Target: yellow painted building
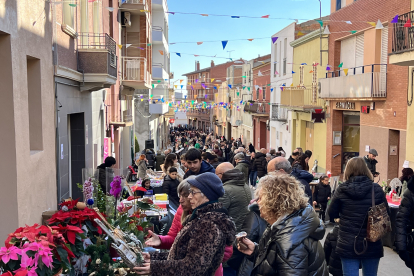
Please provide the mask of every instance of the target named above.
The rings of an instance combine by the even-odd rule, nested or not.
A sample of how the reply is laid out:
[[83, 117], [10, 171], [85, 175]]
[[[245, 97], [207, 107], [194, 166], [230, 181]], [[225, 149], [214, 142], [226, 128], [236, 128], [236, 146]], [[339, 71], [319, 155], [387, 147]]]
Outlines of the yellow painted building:
[[[293, 85], [285, 88], [281, 95], [281, 103], [291, 109], [292, 115], [289, 125], [292, 135], [292, 152], [295, 148], [300, 147], [304, 150], [311, 150], [313, 154], [309, 162], [309, 167], [311, 170], [316, 159], [318, 162], [317, 172], [326, 172], [326, 135], [327, 127], [326, 122], [322, 123], [314, 123], [312, 120], [312, 111], [315, 109], [326, 109], [325, 101], [318, 98], [318, 79], [325, 77], [326, 69], [326, 64], [328, 60], [328, 52], [321, 52], [320, 43], [320, 31], [316, 30], [290, 43], [293, 48]], [[322, 50], [328, 50], [328, 39], [322, 38]], [[322, 66], [319, 63], [322, 55]]]

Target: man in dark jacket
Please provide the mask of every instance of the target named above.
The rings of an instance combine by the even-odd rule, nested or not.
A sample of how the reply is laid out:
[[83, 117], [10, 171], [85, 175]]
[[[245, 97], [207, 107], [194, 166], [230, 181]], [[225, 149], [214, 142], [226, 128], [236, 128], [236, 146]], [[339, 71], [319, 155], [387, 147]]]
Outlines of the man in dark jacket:
[[249, 149], [250, 154], [251, 153], [255, 152], [255, 147], [251, 144], [253, 143], [249, 143], [249, 147], [248, 145]]
[[249, 181], [249, 162], [246, 161], [243, 153], [239, 153], [235, 155], [234, 159], [236, 164], [235, 169], [237, 169], [241, 171], [244, 175], [244, 179], [246, 184], [248, 185]]
[[253, 171], [257, 171], [257, 176], [260, 178], [266, 175], [267, 173], [267, 167], [266, 154], [265, 154], [261, 152], [257, 152], [255, 155], [255, 159], [253, 165]]
[[227, 209], [229, 216], [233, 218], [236, 226], [236, 231], [240, 232], [242, 228], [243, 223], [248, 213], [248, 209], [246, 208], [249, 204], [252, 198], [251, 190], [248, 187], [245, 182], [243, 173], [233, 167], [233, 165], [227, 162], [226, 162], [219, 165], [216, 170], [216, 174], [222, 181], [225, 192], [224, 196], [218, 200], [223, 203], [223, 207]]
[[110, 189], [109, 185], [110, 183], [111, 182], [107, 183], [106, 174], [107, 167], [112, 176], [108, 178], [111, 179], [113, 178], [113, 172], [112, 168], [114, 167], [116, 163], [116, 159], [114, 157], [110, 156], [108, 156], [102, 164], [97, 167], [98, 172], [96, 173], [99, 175], [95, 175], [95, 178], [98, 178], [99, 183], [101, 187], [103, 193], [106, 194], [107, 189], [106, 188], [107, 184]]
[[[232, 218], [235, 224], [236, 228], [236, 232], [241, 232], [243, 224], [249, 212], [247, 208], [252, 198], [251, 191], [248, 186], [245, 182], [243, 173], [233, 167], [231, 163], [226, 162], [219, 165], [216, 170], [216, 175], [222, 180], [225, 193], [219, 200], [223, 205], [223, 209], [224, 208], [228, 211], [228, 215]], [[234, 275], [236, 271], [229, 267], [225, 263], [224, 268], [224, 275]], [[232, 251], [238, 251], [235, 247]]]
[[177, 188], [180, 183], [180, 182], [177, 178], [177, 170], [174, 166], [169, 169], [169, 173], [168, 175], [164, 177], [163, 185], [162, 186], [163, 192], [167, 194], [168, 196], [169, 202], [172, 203], [174, 210], [175, 208], [176, 211], [180, 204], [178, 194]]
[[215, 173], [215, 169], [210, 164], [205, 161], [202, 160], [201, 152], [197, 149], [193, 148], [190, 148], [185, 155], [186, 161], [186, 166], [188, 170], [184, 176], [184, 179], [191, 175], [198, 175], [207, 172]]
[[148, 160], [148, 164], [147, 168], [150, 169], [154, 169], [155, 161], [155, 155], [153, 150], [151, 149], [147, 149], [146, 152], [146, 159]]
[[376, 177], [380, 174], [376, 171], [376, 165], [378, 162], [376, 159], [376, 158], [378, 155], [377, 151], [374, 149], [370, 149], [368, 155], [364, 157], [364, 159], [366, 163], [368, 168], [371, 172], [374, 177]]
[[[161, 151], [158, 151], [156, 156], [155, 157], [156, 167], [156, 171], [161, 171], [161, 169], [160, 165], [163, 164], [164, 164], [165, 160], [165, 156], [167, 155], [162, 154]], [[168, 156], [168, 153], [167, 154]]]
[[[295, 177], [303, 186], [305, 192], [309, 198], [309, 202], [312, 206], [312, 192], [309, 184], [313, 179], [313, 175], [306, 171], [302, 170], [294, 169], [292, 171], [292, 168], [289, 162], [286, 158], [282, 157], [276, 157], [269, 162], [269, 164], [274, 164], [274, 170], [272, 168], [272, 171], [276, 171], [283, 173], [289, 174]], [[271, 167], [270, 169], [269, 167], [269, 173], [270, 171]]]

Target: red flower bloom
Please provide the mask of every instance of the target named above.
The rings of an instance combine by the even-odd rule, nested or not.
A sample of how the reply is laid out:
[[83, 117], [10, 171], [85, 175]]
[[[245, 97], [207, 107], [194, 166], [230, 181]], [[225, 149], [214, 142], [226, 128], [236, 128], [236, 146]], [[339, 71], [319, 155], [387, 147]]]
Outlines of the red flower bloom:
[[52, 226], [52, 229], [57, 230], [62, 233], [66, 233], [68, 241], [72, 244], [74, 244], [76, 240], [76, 233], [83, 233], [82, 229], [78, 227], [70, 225], [65, 226], [59, 225], [57, 226]]
[[139, 231], [143, 231], [144, 230], [142, 226], [138, 225], [137, 226], [137, 230]]

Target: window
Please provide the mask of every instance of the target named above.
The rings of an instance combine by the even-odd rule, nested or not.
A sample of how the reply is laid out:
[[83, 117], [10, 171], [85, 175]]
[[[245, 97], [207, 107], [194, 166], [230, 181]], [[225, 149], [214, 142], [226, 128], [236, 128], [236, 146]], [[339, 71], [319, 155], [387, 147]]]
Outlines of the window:
[[259, 98], [260, 88], [257, 88], [256, 93], [256, 100], [259, 100], [260, 96]]
[[43, 150], [42, 119], [42, 104], [41, 81], [41, 64], [39, 59], [27, 56], [27, 78], [29, 117], [29, 131], [30, 147], [30, 151], [39, 151]]
[[262, 94], [263, 100], [266, 100], [266, 86], [263, 86], [262, 89], [262, 93], [263, 95]]

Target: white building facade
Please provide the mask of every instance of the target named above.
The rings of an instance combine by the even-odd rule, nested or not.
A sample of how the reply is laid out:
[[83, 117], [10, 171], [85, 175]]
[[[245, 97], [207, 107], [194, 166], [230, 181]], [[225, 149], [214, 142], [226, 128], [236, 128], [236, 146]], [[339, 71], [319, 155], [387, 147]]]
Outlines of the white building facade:
[[291, 85], [293, 81], [292, 65], [293, 61], [293, 47], [290, 46], [290, 42], [294, 41], [295, 37], [295, 23], [292, 23], [272, 36], [272, 38], [278, 37], [277, 38], [276, 42], [271, 41], [271, 85], [274, 89], [271, 95], [270, 126], [270, 147], [276, 149], [279, 147], [283, 147], [288, 156], [290, 154], [292, 145], [291, 132], [290, 126], [292, 121], [291, 114], [285, 107], [280, 106], [281, 94], [282, 92], [281, 87]]

